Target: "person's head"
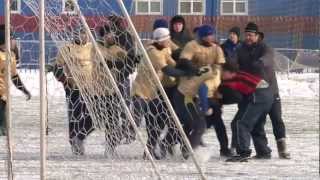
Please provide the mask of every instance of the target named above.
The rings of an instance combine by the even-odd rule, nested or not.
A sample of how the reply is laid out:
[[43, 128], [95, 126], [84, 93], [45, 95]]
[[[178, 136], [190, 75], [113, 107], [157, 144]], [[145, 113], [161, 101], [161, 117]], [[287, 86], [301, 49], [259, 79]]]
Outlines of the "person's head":
[[88, 42], [89, 38], [86, 32], [84, 27], [80, 26], [78, 27], [76, 27], [74, 31], [74, 36], [73, 34], [74, 42], [77, 44], [84, 45]]
[[168, 28], [169, 26], [167, 20], [163, 19], [156, 19], [154, 22], [153, 26], [153, 30], [157, 29], [158, 28]]
[[249, 22], [246, 27], [245, 30], [245, 43], [249, 45], [251, 45], [257, 43], [259, 40], [259, 34], [258, 36], [259, 31], [258, 26], [254, 23], [253, 22]]
[[104, 43], [104, 44], [109, 45], [113, 45], [115, 43], [115, 39], [114, 34], [112, 31], [110, 26], [108, 25], [104, 25], [106, 26], [101, 27], [99, 33], [99, 34], [102, 39]]
[[215, 30], [212, 26], [208, 25], [203, 25], [201, 26], [200, 26], [197, 32], [197, 35], [200, 41], [201, 41], [205, 44], [210, 44], [214, 42], [214, 38]]
[[170, 46], [170, 30], [169, 32], [168, 28], [158, 28], [153, 31], [153, 39], [155, 43], [159, 46], [163, 48], [166, 48]]
[[185, 21], [183, 17], [179, 15], [175, 16], [171, 19], [170, 25], [171, 23], [171, 27], [170, 27], [173, 32], [178, 33], [183, 32], [185, 27], [184, 28], [185, 24]]
[[229, 30], [229, 40], [235, 44], [237, 44], [239, 42], [240, 38], [240, 28], [236, 26], [232, 28]]
[[237, 64], [231, 63], [225, 63], [222, 67], [223, 70], [222, 75], [222, 80], [229, 80], [234, 78], [239, 69]]
[[114, 14], [110, 16], [109, 15], [108, 19], [113, 25], [114, 23], [115, 28], [120, 31], [123, 31], [127, 29], [128, 25], [127, 21], [122, 17], [120, 16], [118, 16]]

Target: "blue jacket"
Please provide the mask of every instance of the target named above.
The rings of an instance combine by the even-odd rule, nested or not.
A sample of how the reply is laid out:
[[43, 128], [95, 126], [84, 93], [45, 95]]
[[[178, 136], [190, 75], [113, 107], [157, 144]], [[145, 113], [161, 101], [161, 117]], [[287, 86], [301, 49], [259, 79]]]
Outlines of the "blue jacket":
[[236, 57], [237, 49], [240, 48], [240, 47], [242, 43], [240, 41], [236, 44], [235, 44], [230, 40], [229, 39], [225, 41], [221, 46], [222, 49], [224, 53], [226, 60], [227, 63], [236, 63]]

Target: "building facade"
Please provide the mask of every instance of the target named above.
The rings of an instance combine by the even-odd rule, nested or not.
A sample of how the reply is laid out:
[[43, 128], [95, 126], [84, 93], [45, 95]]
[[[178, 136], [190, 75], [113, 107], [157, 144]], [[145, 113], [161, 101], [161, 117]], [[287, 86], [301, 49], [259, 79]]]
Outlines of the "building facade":
[[[142, 38], [150, 38], [153, 21], [157, 18], [164, 18], [168, 20], [173, 16], [178, 14], [183, 15], [186, 19], [188, 29], [192, 29], [201, 24], [212, 24], [217, 30], [217, 38], [221, 40], [225, 39], [229, 28], [236, 25], [243, 29], [248, 21], [254, 21], [259, 25], [261, 30], [265, 33], [266, 41], [274, 47], [281, 48], [319, 49], [320, 43], [320, 31], [319, 27], [320, 17], [320, 0], [122, 0], [131, 16], [137, 30]], [[22, 64], [37, 64], [38, 50], [38, 41], [37, 4], [32, 3], [34, 0], [12, 0], [11, 9], [11, 23], [14, 36], [19, 39], [21, 51], [21, 60]], [[121, 12], [116, 0], [105, 0], [107, 4], [103, 1], [91, 0], [77, 0], [83, 14], [86, 18], [90, 27], [94, 29], [101, 25], [97, 19], [101, 19], [101, 16], [108, 16], [112, 14], [117, 14]], [[46, 7], [50, 9], [53, 16], [61, 16], [71, 17], [75, 10], [74, 5], [68, 0], [46, 0]], [[50, 42], [50, 34], [47, 32], [46, 37], [48, 40], [46, 49], [47, 62], [52, 61], [57, 49], [54, 42]], [[0, 23], [4, 23], [4, 1], [0, 1]]]

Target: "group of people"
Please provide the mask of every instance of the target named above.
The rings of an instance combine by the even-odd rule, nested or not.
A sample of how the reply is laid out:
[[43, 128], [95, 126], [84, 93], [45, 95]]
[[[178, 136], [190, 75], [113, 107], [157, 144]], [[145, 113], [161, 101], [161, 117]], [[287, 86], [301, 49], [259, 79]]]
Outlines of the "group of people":
[[[154, 22], [152, 43], [146, 45], [145, 47], [154, 69], [178, 118], [193, 149], [196, 150], [206, 144], [203, 140], [203, 135], [208, 127], [214, 126], [220, 145], [220, 155], [228, 157], [227, 161], [236, 162], [247, 161], [251, 156], [250, 142], [252, 138], [256, 154], [255, 158], [262, 159], [271, 159], [271, 151], [269, 147], [264, 127], [268, 114], [271, 120], [280, 158], [290, 158], [286, 145], [286, 137], [285, 128], [281, 113], [281, 104], [274, 66], [274, 54], [273, 49], [264, 43], [264, 35], [254, 22], [249, 22], [244, 30], [244, 41], [240, 40], [240, 28], [234, 27], [230, 29], [228, 39], [222, 45], [218, 44], [215, 38], [215, 28], [210, 25], [201, 25], [193, 30], [194, 34], [190, 34], [186, 27], [186, 22], [182, 16], [174, 16], [169, 23], [163, 19], [158, 19]], [[180, 144], [183, 157], [187, 159], [190, 154], [185, 143], [176, 132], [172, 132], [177, 128], [168, 124], [163, 116], [168, 110], [168, 104], [164, 103], [164, 97], [158, 95], [160, 90], [151, 82], [145, 78], [150, 77], [144, 67], [145, 61], [137, 53], [134, 48], [134, 41], [122, 17], [109, 17], [110, 23], [102, 26], [99, 32], [100, 37], [97, 41], [101, 52], [119, 87], [118, 87], [128, 106], [132, 106], [138, 126], [142, 118], [146, 120], [147, 140], [147, 146], [152, 156], [157, 159], [165, 158], [166, 152], [173, 153], [173, 146]], [[70, 143], [74, 154], [80, 155], [84, 154], [83, 140], [95, 129], [87, 106], [79, 89], [79, 82], [75, 81], [74, 73], [70, 72], [70, 63], [81, 68], [82, 73], [89, 74], [101, 68], [101, 64], [94, 62], [92, 54], [95, 50], [94, 46], [89, 41], [86, 31], [82, 28], [77, 28], [75, 32], [73, 42], [59, 49], [57, 58], [52, 70], [59, 81], [63, 83], [65, 89], [68, 108]], [[135, 135], [129, 122], [118, 123], [119, 119], [126, 119], [125, 114], [120, 113], [112, 118], [105, 120], [106, 130], [107, 156], [114, 154], [122, 138], [127, 138], [130, 142]], [[227, 104], [238, 104], [238, 110], [231, 124], [232, 136], [230, 146], [225, 125], [222, 118], [222, 107]], [[114, 91], [99, 93], [99, 98], [109, 102], [119, 98]], [[96, 77], [87, 78], [88, 81], [108, 81], [107, 79]], [[138, 73], [131, 86], [129, 76], [134, 72]], [[164, 138], [160, 138], [161, 131], [167, 126], [168, 128], [167, 134]], [[121, 135], [122, 130], [133, 132], [126, 136]], [[156, 153], [157, 144], [160, 148], [162, 153]]]
[[[287, 152], [285, 127], [281, 113], [281, 104], [276, 76], [274, 69], [275, 58], [273, 49], [264, 43], [264, 33], [260, 31], [257, 25], [252, 22], [248, 23], [245, 29], [244, 41], [239, 40], [241, 31], [239, 27], [230, 28], [228, 39], [220, 46], [214, 37], [215, 29], [209, 25], [202, 25], [193, 29], [194, 35], [189, 35], [186, 29], [185, 21], [182, 16], [174, 16], [169, 24], [165, 19], [159, 19], [154, 22], [153, 43], [147, 46], [147, 51], [154, 68], [157, 73], [190, 142], [193, 149], [206, 145], [201, 138], [207, 128], [214, 127], [220, 144], [220, 155], [228, 157], [227, 162], [240, 162], [247, 161], [251, 156], [250, 142], [252, 138], [256, 154], [253, 158], [262, 159], [271, 159], [271, 149], [269, 148], [264, 126], [268, 115], [270, 116], [280, 158], [289, 159], [291, 155]], [[238, 104], [238, 110], [231, 124], [232, 136], [230, 147], [225, 126], [222, 117], [222, 107], [227, 104]], [[140, 90], [136, 95], [141, 98], [147, 93], [140, 93], [142, 85], [137, 82], [143, 81], [143, 73], [140, 78], [138, 70], [138, 76], [133, 86]], [[185, 144], [180, 140], [182, 155], [187, 159], [189, 154]], [[156, 142], [149, 143], [149, 150], [153, 153]], [[151, 133], [147, 136], [153, 136], [157, 133]], [[172, 80], [169, 84], [167, 79]], [[159, 120], [147, 120], [152, 121], [163, 121]], [[152, 125], [148, 128], [152, 129]]]

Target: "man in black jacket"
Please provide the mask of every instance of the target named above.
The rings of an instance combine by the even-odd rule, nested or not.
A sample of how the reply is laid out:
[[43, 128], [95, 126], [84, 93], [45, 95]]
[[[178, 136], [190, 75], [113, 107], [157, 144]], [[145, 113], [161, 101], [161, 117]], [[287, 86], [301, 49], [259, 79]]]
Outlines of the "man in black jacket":
[[[274, 94], [273, 103], [270, 112], [268, 113], [271, 120], [272, 125], [273, 129], [273, 133], [275, 137], [277, 144], [279, 158], [284, 159], [290, 159], [290, 154], [287, 149], [286, 140], [286, 130], [282, 115], [281, 99], [279, 94], [279, 90], [277, 80], [275, 77], [275, 72], [273, 72], [274, 90]], [[263, 42], [264, 37], [264, 33], [263, 32], [259, 32], [259, 40]]]
[[268, 87], [256, 90], [256, 92], [243, 98], [243, 99], [239, 104], [239, 109], [236, 116], [233, 121], [232, 124], [233, 133], [237, 133], [233, 141], [236, 141], [236, 148], [239, 155], [227, 160], [230, 162], [241, 162], [246, 161], [251, 156], [250, 141], [250, 137], [252, 137], [255, 149], [257, 154], [256, 154], [255, 158], [260, 158], [267, 159], [271, 158], [271, 150], [268, 146], [268, 143], [264, 127], [266, 120], [266, 114], [270, 111], [273, 101], [274, 94], [276, 90], [275, 75], [273, 67], [274, 66], [272, 49], [259, 40], [259, 34], [258, 26], [254, 23], [250, 22], [245, 29], [245, 42], [237, 51], [237, 56], [236, 60], [239, 65], [239, 69], [248, 73], [259, 76], [263, 79], [268, 82]]

